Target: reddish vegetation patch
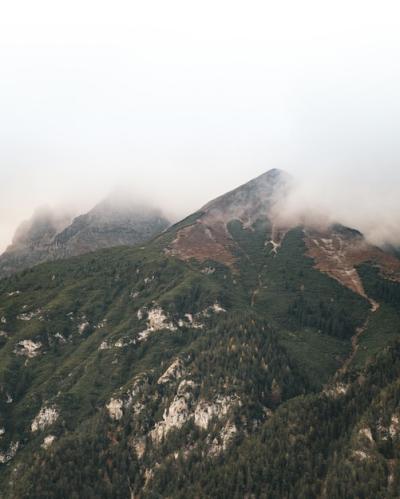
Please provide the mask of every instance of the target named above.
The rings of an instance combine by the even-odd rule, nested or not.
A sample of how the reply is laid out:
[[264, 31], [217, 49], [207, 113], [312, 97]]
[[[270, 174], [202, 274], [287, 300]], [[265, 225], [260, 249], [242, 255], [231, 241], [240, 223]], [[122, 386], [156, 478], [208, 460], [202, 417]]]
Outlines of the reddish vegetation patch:
[[[307, 254], [314, 259], [316, 268], [322, 272], [326, 273], [341, 283], [341, 284], [364, 297], [368, 298], [363, 287], [361, 280], [355, 267], [366, 262], [370, 262], [378, 266], [382, 275], [387, 278], [393, 280], [400, 281], [400, 261], [396, 258], [369, 244], [359, 235], [355, 235], [347, 236], [341, 233], [329, 232], [315, 232], [306, 232], [305, 236], [305, 240], [308, 250]], [[370, 300], [373, 306], [377, 305]]]
[[211, 226], [206, 225], [203, 221], [199, 221], [188, 227], [183, 228], [177, 233], [177, 237], [172, 243], [169, 249], [170, 254], [185, 260], [193, 258], [200, 261], [211, 259], [232, 267], [235, 262], [235, 258], [230, 250], [233, 243], [227, 231], [225, 224], [221, 222], [215, 223]]

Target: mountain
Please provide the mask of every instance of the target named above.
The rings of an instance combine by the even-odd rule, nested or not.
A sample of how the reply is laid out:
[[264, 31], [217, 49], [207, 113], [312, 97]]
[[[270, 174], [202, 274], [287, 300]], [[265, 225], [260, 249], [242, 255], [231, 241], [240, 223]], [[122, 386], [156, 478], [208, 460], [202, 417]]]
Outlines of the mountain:
[[123, 245], [134, 245], [144, 242], [168, 227], [169, 223], [159, 210], [135, 203], [125, 197], [119, 198], [114, 195], [101, 202], [90, 211], [73, 219], [69, 216], [56, 214], [48, 208], [41, 209], [35, 212], [31, 220], [23, 223], [17, 230], [12, 243], [0, 257], [0, 278], [43, 262], [82, 254], [104, 248]]
[[131, 246], [150, 239], [167, 228], [170, 224], [160, 211], [150, 207], [134, 203], [130, 200], [123, 198], [110, 197], [97, 205], [89, 212], [74, 219], [71, 224], [55, 236], [54, 241], [55, 252], [63, 257], [73, 256], [108, 247], [126, 245]]
[[34, 212], [30, 220], [24, 222], [17, 228], [11, 245], [9, 245], [4, 253], [0, 255], [0, 278], [4, 277], [18, 271], [51, 259], [52, 249], [55, 236], [71, 223], [71, 217], [67, 214], [61, 214], [55, 213], [48, 207], [42, 207]]
[[6, 498], [127, 498], [236, 498], [249, 497], [287, 498], [400, 497], [400, 262], [395, 256], [369, 244], [358, 231], [338, 225], [326, 227], [282, 225], [278, 212], [291, 184], [289, 176], [274, 169], [210, 203], [142, 246], [111, 248], [48, 263], [0, 281], [0, 496]]

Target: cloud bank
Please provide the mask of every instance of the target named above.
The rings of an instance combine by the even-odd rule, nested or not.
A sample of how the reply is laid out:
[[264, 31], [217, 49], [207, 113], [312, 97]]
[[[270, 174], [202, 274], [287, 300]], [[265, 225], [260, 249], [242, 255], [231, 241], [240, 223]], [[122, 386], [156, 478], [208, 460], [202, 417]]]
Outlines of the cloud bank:
[[177, 0], [140, 2], [91, 0], [62, 2], [20, 0], [4, 4], [0, 18], [0, 112], [0, 250], [6, 248], [17, 225], [39, 205], [66, 206], [74, 211], [87, 210], [116, 187], [127, 185], [135, 197], [148, 199], [175, 218], [184, 216], [218, 195], [273, 167], [286, 170], [301, 181], [287, 211], [305, 210], [319, 212], [364, 231], [373, 240], [399, 242], [400, 128], [400, 32], [398, 28], [399, 3], [389, 0], [380, 4], [370, 0], [338, 1], [329, 5], [315, 0], [271, 2], [206, 1], [198, 3]]

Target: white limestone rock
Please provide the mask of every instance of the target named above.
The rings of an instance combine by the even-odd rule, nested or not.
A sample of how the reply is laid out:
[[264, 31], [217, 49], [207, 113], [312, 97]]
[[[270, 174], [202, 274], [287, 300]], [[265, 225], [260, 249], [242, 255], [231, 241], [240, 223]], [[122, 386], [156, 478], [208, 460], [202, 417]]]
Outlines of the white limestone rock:
[[214, 438], [209, 450], [210, 455], [214, 457], [218, 456], [226, 450], [234, 437], [238, 431], [236, 425], [233, 423], [227, 423], [222, 429], [221, 434], [220, 432], [219, 438]]
[[117, 421], [122, 418], [125, 410], [130, 409], [131, 414], [136, 416], [140, 414], [144, 408], [144, 406], [140, 401], [136, 401], [136, 403], [133, 403], [134, 399], [139, 392], [141, 386], [144, 382], [145, 377], [141, 374], [134, 378], [131, 388], [123, 392], [121, 388], [119, 396], [115, 395], [106, 406], [107, 409], [111, 418]]
[[64, 344], [67, 343], [67, 339], [60, 333], [58, 331], [55, 335], [55, 337], [59, 342]]
[[172, 323], [173, 322], [168, 322], [168, 318], [161, 307], [157, 306], [149, 310], [148, 315], [148, 330], [155, 331], [164, 329], [168, 329], [174, 331], [177, 329]]
[[191, 313], [186, 313], [184, 317], [186, 317], [184, 319], [180, 319], [178, 323], [179, 327], [184, 327], [184, 326], [196, 329], [200, 329], [204, 328], [204, 324], [198, 320], [199, 314], [197, 314], [195, 318]]
[[197, 405], [194, 412], [194, 423], [200, 428], [206, 430], [211, 420], [215, 417], [219, 419], [227, 415], [230, 410], [236, 405], [240, 405], [240, 400], [235, 396], [217, 396], [213, 402], [211, 402], [204, 400], [200, 400]]
[[122, 338], [121, 338], [115, 342], [114, 347], [119, 348], [123, 348], [131, 344], [135, 344], [137, 341], [136, 339]]
[[328, 396], [335, 399], [339, 397], [343, 396], [347, 393], [349, 389], [349, 385], [347, 383], [347, 385], [343, 383], [338, 383], [333, 386], [329, 387], [324, 390], [324, 393]]
[[99, 323], [95, 325], [95, 329], [99, 329], [104, 328], [107, 324], [107, 319], [104, 319], [99, 322]]
[[57, 406], [53, 405], [54, 406], [42, 407], [37, 415], [32, 422], [31, 426], [31, 430], [33, 433], [38, 431], [42, 431], [53, 424], [57, 420], [59, 416], [59, 412]]
[[[156, 306], [147, 311], [147, 329], [141, 331], [138, 335], [137, 341], [140, 342], [146, 340], [150, 333], [157, 331], [164, 330], [176, 331], [177, 327], [173, 323], [172, 321], [168, 321], [168, 319], [165, 313], [161, 307]], [[143, 318], [145, 309], [140, 309], [138, 312], [138, 317], [139, 319]]]
[[217, 314], [226, 312], [226, 310], [222, 307], [217, 302], [212, 305], [212, 310]]
[[188, 421], [191, 416], [190, 407], [190, 403], [192, 399], [192, 390], [195, 385], [192, 381], [183, 380], [178, 387], [177, 393], [169, 407], [164, 410], [163, 419], [155, 425], [154, 429], [149, 433], [152, 440], [158, 443], [174, 428], [179, 429]]
[[374, 443], [374, 440], [372, 434], [371, 429], [367, 427], [366, 427], [359, 429], [359, 436], [366, 438], [370, 443]]
[[356, 459], [360, 460], [364, 460], [368, 458], [369, 456], [365, 451], [359, 450], [355, 450], [354, 452], [353, 450], [353, 455]]
[[102, 342], [99, 347], [99, 350], [107, 350], [111, 348], [111, 347], [108, 343], [107, 341], [102, 341]]
[[272, 239], [265, 241], [265, 246], [271, 245], [272, 247], [270, 253], [276, 255], [278, 250], [280, 247], [280, 243], [277, 242]]
[[219, 313], [224, 313], [227, 311], [217, 302], [215, 302], [215, 303], [197, 314], [196, 313], [196, 317], [210, 317], [211, 313], [221, 314]]
[[35, 342], [32, 340], [23, 340], [19, 342], [18, 342], [14, 351], [17, 355], [21, 355], [29, 358], [33, 358], [40, 354], [40, 350], [42, 346], [42, 343], [38, 341], [39, 342]]
[[19, 442], [12, 442], [7, 450], [3, 452], [0, 452], [0, 464], [5, 464], [12, 460], [15, 456], [18, 450], [19, 446]]
[[181, 378], [184, 374], [185, 373], [183, 364], [181, 360], [182, 359], [176, 359], [167, 369], [160, 377], [157, 382], [159, 384], [165, 384], [171, 381], [172, 380], [177, 380]]
[[119, 399], [112, 398], [108, 404], [107, 403], [106, 407], [109, 413], [110, 418], [116, 421], [120, 420], [123, 416], [123, 400]]
[[56, 438], [54, 435], [49, 435], [45, 437], [43, 442], [41, 445], [42, 448], [46, 450], [53, 444]]
[[88, 321], [84, 321], [78, 325], [78, 333], [81, 335], [86, 331], [89, 326], [90, 325]]
[[40, 314], [41, 314], [42, 311], [39, 309], [35, 310], [37, 311], [26, 312], [18, 315], [17, 318], [19, 320], [25, 321], [29, 321], [36, 318], [42, 318]]
[[137, 340], [139, 343], [145, 341], [152, 331], [148, 329], [147, 329], [138, 333]]
[[222, 419], [235, 406], [240, 404], [240, 399], [236, 396], [218, 396], [211, 402], [204, 400], [200, 400], [194, 407], [193, 390], [196, 386], [194, 382], [190, 380], [183, 380], [179, 385], [175, 396], [172, 402], [164, 411], [162, 420], [158, 422], [150, 433], [150, 436], [154, 442], [158, 443], [173, 429], [180, 429], [188, 420], [193, 419], [196, 426], [202, 429], [206, 429], [213, 418]]
[[391, 418], [391, 422], [389, 428], [389, 433], [391, 437], [391, 438], [395, 438], [399, 433], [400, 429], [400, 421], [398, 416], [394, 414]]

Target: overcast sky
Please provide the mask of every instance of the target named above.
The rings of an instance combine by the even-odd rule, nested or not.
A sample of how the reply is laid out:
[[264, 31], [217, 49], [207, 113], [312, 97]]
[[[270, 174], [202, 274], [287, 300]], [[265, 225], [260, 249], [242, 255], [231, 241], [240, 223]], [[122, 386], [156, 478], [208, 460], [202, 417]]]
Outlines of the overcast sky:
[[114, 1], [89, 0], [16, 0], [1, 2], [0, 19], [0, 251], [9, 242], [16, 225], [40, 204], [65, 205], [86, 208], [119, 185], [129, 185], [138, 196], [147, 197], [178, 218], [215, 196], [271, 168], [283, 168], [302, 179], [303, 185], [299, 198], [334, 210], [341, 219], [366, 231], [400, 235], [400, 7], [398, 1], [292, 1], [146, 0]]

